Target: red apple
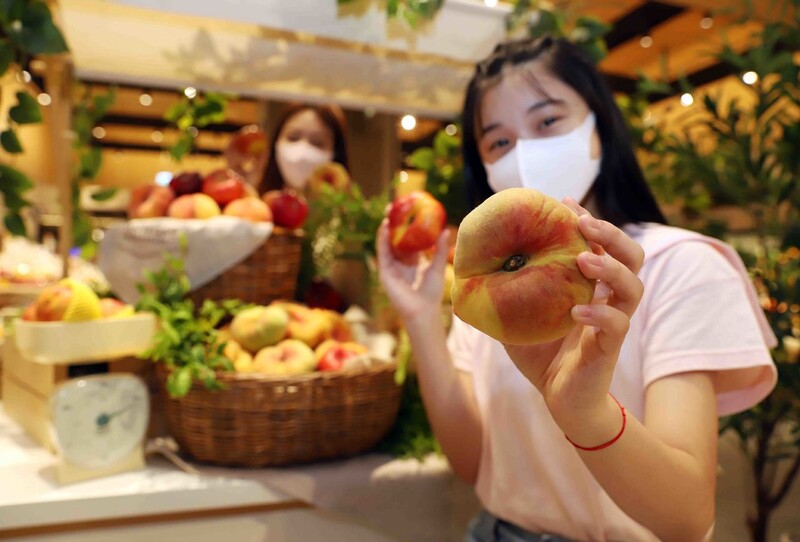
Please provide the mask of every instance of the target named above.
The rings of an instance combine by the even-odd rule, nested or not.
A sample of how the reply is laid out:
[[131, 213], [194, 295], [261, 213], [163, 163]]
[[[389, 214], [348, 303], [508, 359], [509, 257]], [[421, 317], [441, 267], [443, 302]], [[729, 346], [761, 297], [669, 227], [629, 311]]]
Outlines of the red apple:
[[245, 157], [257, 157], [267, 151], [267, 137], [255, 126], [247, 126], [234, 135], [229, 143], [229, 147], [231, 151]]
[[313, 279], [308, 288], [304, 301], [306, 305], [312, 308], [321, 308], [336, 311], [343, 311], [346, 307], [346, 303], [342, 296], [333, 287], [329, 282], [323, 279]]
[[199, 172], [182, 172], [171, 179], [169, 186], [172, 189], [176, 196], [200, 192], [202, 190], [203, 178]]
[[49, 286], [40, 293], [35, 303], [36, 306], [35, 311], [37, 321], [61, 321], [72, 300], [73, 294], [72, 288], [68, 285], [60, 282]]
[[190, 194], [178, 197], [169, 207], [167, 215], [173, 218], [192, 219], [205, 219], [219, 216], [221, 212], [219, 205], [208, 195], [200, 193]]
[[418, 253], [434, 247], [438, 238], [446, 226], [446, 213], [442, 204], [427, 192], [423, 191], [414, 191], [406, 195], [395, 198], [388, 212], [390, 244], [393, 254], [399, 259], [406, 259]]
[[316, 370], [321, 371], [333, 371], [342, 369], [346, 360], [358, 355], [362, 355], [368, 352], [367, 348], [360, 344], [352, 342], [341, 342], [331, 339], [325, 341], [318, 346], [315, 351], [315, 356], [317, 360]]
[[309, 211], [308, 203], [303, 195], [293, 190], [286, 189], [266, 192], [261, 198], [267, 204], [272, 212], [273, 218], [275, 225], [293, 229], [301, 227], [305, 221]]
[[146, 218], [161, 217], [165, 216], [170, 205], [175, 198], [175, 194], [171, 188], [157, 185], [136, 186], [132, 191], [128, 211], [129, 218]]
[[29, 321], [38, 321], [37, 312], [37, 305], [35, 301], [26, 306], [21, 316], [22, 320]]
[[272, 222], [272, 213], [268, 205], [260, 199], [251, 197], [245, 197], [233, 201], [226, 206], [223, 213], [226, 216], [231, 216], [240, 218], [254, 222]]
[[203, 179], [202, 188], [202, 192], [215, 200], [220, 207], [223, 207], [232, 201], [241, 198], [245, 192], [245, 182], [243, 178], [233, 170], [228, 168], [221, 168], [210, 173]]

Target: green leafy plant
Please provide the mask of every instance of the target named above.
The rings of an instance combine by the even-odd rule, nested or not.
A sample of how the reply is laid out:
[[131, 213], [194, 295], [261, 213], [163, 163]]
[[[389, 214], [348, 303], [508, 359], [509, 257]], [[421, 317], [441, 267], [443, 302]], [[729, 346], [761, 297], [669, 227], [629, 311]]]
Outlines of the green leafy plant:
[[164, 114], [164, 119], [176, 127], [180, 134], [178, 140], [169, 149], [169, 153], [175, 161], [179, 161], [194, 149], [199, 128], [224, 121], [227, 104], [231, 96], [222, 93], [206, 92], [201, 96], [197, 96], [197, 91], [192, 88], [185, 89], [182, 98], [168, 109]]
[[152, 347], [141, 354], [141, 358], [165, 364], [171, 371], [166, 383], [166, 389], [173, 398], [182, 397], [188, 393], [194, 380], [200, 381], [208, 390], [221, 390], [224, 386], [217, 378], [217, 372], [234, 371], [233, 363], [223, 355], [226, 343], [220, 340], [218, 328], [223, 322], [248, 306], [237, 299], [218, 302], [207, 300], [198, 308], [192, 300], [186, 298], [190, 288], [189, 281], [185, 273], [183, 260], [168, 253], [163, 269], [145, 272], [146, 282], [137, 286], [141, 296], [136, 305], [136, 311], [150, 311], [158, 318], [159, 326]]
[[[0, 3], [0, 79], [9, 74], [15, 74], [20, 80], [24, 80], [22, 68], [33, 57], [39, 55], [51, 55], [66, 52], [68, 47], [61, 33], [54, 23], [48, 4], [41, 0], [5, 0]], [[9, 232], [16, 235], [26, 235], [22, 210], [30, 205], [24, 195], [34, 186], [25, 174], [7, 163], [0, 163], [0, 192], [3, 196], [6, 209], [4, 224]], [[36, 100], [26, 88], [16, 93], [16, 103], [8, 109], [7, 129], [0, 133], [0, 145], [7, 154], [16, 155], [24, 151], [17, 133], [20, 126], [42, 122], [42, 113]]]
[[[72, 120], [75, 137], [73, 144], [73, 150], [76, 156], [76, 164], [71, 183], [72, 195], [72, 224], [73, 246], [88, 247], [93, 242], [91, 237], [92, 227], [89, 217], [80, 207], [79, 202], [81, 187], [96, 178], [102, 165], [102, 153], [99, 146], [94, 145], [92, 137], [92, 130], [105, 115], [114, 102], [116, 95], [116, 89], [112, 87], [106, 94], [92, 96], [87, 86], [79, 103], [74, 107]], [[113, 197], [116, 193], [116, 189], [109, 188], [92, 194], [92, 198], [97, 201], [104, 201]]]
[[[761, 296], [766, 316], [780, 342], [772, 353], [780, 377], [773, 393], [756, 407], [723, 420], [721, 432], [734, 432], [751, 467], [754, 481], [753, 507], [747, 519], [753, 541], [767, 541], [771, 515], [784, 499], [800, 471], [800, 365], [796, 362], [800, 335], [800, 255], [796, 233], [800, 227], [800, 156], [800, 121], [796, 112], [800, 109], [800, 68], [792, 59], [800, 50], [800, 1], [792, 0], [794, 15], [766, 25], [754, 37], [755, 45], [743, 54], [725, 45], [716, 56], [741, 74], [752, 71], [758, 80], [749, 85], [741, 82], [742, 96], [725, 101], [718, 95], [694, 96], [698, 104], [684, 117], [680, 133], [665, 133], [656, 126], [640, 125], [641, 132], [634, 131], [651, 184], [661, 200], [677, 206], [682, 225], [714, 235], [725, 236], [728, 228], [724, 219], [713, 217], [720, 207], [734, 208], [748, 217], [756, 242], [739, 248]], [[628, 112], [635, 128], [642, 118], [643, 108], [630, 102]], [[663, 91], [663, 87], [654, 82], [648, 90]]]
[[564, 6], [540, 0], [516, 0], [511, 14], [508, 20], [507, 27], [509, 34], [514, 35], [524, 33], [535, 38], [547, 35], [557, 38], [566, 38], [582, 49], [595, 63], [599, 63], [608, 53], [604, 37], [612, 27], [594, 17], [578, 15], [577, 11]]
[[306, 234], [301, 269], [302, 276], [298, 280], [301, 292], [313, 279], [323, 278], [335, 260], [346, 260], [357, 261], [363, 264], [369, 272], [370, 282], [366, 287], [373, 288], [378, 284], [375, 275], [375, 249], [376, 233], [384, 217], [386, 208], [390, 201], [388, 189], [375, 197], [366, 197], [357, 184], [351, 183], [347, 190], [336, 190], [328, 185], [323, 185], [319, 194], [309, 201], [309, 215], [304, 226]]
[[[411, 28], [416, 29], [424, 22], [434, 18], [444, 4], [445, 0], [385, 0], [386, 13], [389, 19], [397, 19], [404, 20]], [[356, 3], [363, 0], [337, 0], [337, 5], [341, 6]]]

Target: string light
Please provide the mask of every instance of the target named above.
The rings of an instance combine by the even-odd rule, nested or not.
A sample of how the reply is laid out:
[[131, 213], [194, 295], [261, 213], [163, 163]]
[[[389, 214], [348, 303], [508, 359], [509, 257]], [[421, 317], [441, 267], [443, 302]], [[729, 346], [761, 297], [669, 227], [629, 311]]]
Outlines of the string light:
[[145, 91], [140, 94], [139, 98], [139, 102], [142, 106], [147, 107], [148, 107], [153, 104], [153, 99], [150, 93], [146, 91]]
[[713, 19], [710, 13], [706, 12], [700, 21], [700, 27], [705, 30], [706, 30], [710, 29], [713, 25]]
[[689, 93], [685, 93], [681, 96], [680, 100], [681, 104], [686, 107], [691, 106], [694, 102], [694, 100], [693, 96]]
[[484, 0], [485, 5], [488, 7], [496, 7], [498, 2], [497, 0]]
[[52, 100], [51, 96], [49, 94], [45, 93], [41, 93], [37, 96], [37, 100], [39, 104], [43, 106], [47, 106], [51, 104]]
[[93, 136], [94, 137], [98, 139], [103, 139], [104, 138], [106, 134], [106, 130], [101, 126], [95, 126], [92, 130], [91, 132]]
[[401, 122], [401, 126], [404, 130], [409, 131], [413, 130], [416, 126], [417, 122], [416, 118], [412, 115], [408, 114], [402, 117]]
[[198, 137], [199, 131], [196, 127], [192, 126], [190, 127], [189, 127], [187, 131], [190, 136], [194, 138]]
[[184, 90], [184, 94], [187, 98], [191, 99], [194, 99], [197, 95], [197, 89], [193, 87], [188, 87]]
[[154, 130], [151, 134], [151, 139], [153, 142], [158, 143], [162, 142], [164, 138], [162, 132], [157, 130]]
[[640, 38], [640, 46], [643, 48], [650, 48], [653, 44], [653, 40], [652, 36], [648, 33], [647, 33]]
[[403, 170], [399, 172], [399, 179], [401, 183], [404, 183], [408, 181], [409, 177], [409, 175], [407, 171]]
[[451, 136], [455, 136], [457, 132], [457, 126], [454, 124], [448, 124], [445, 128], [445, 132], [446, 134]]
[[759, 79], [757, 73], [753, 71], [747, 71], [742, 76], [742, 81], [748, 85], [752, 85], [756, 83]]

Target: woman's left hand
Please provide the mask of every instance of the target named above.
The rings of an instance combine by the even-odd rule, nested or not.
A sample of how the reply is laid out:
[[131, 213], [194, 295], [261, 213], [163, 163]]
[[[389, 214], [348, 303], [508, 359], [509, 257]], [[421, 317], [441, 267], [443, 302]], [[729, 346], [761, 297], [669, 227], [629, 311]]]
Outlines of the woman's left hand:
[[565, 337], [558, 341], [541, 345], [519, 346], [506, 345], [507, 352], [518, 368], [541, 392], [554, 419], [569, 436], [575, 428], [575, 432], [589, 439], [593, 437], [583, 429], [608, 414], [609, 408], [617, 408], [609, 402], [608, 393], [616, 363], [632, 317], [642, 296], [643, 286], [637, 275], [645, 255], [639, 245], [613, 224], [593, 217], [573, 200], [568, 199], [564, 202], [579, 215], [579, 229], [592, 247], [592, 252], [581, 253], [578, 257], [578, 267], [586, 277], [598, 281], [594, 297], [590, 305], [573, 306], [572, 318], [578, 325]]

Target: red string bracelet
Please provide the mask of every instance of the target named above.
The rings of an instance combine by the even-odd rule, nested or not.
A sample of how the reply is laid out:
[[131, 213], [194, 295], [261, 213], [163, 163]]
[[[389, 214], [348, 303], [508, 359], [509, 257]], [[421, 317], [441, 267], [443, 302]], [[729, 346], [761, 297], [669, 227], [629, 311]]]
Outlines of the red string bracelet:
[[590, 447], [586, 447], [579, 445], [574, 442], [565, 434], [565, 438], [577, 449], [585, 451], [596, 451], [601, 450], [610, 446], [620, 439], [625, 430], [627, 418], [625, 409], [614, 396], [609, 393], [609, 394], [619, 407], [622, 414], [622, 426], [618, 434], [610, 440], [597, 446]]

